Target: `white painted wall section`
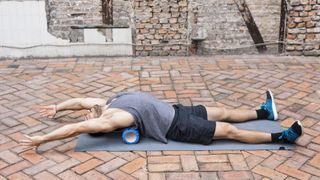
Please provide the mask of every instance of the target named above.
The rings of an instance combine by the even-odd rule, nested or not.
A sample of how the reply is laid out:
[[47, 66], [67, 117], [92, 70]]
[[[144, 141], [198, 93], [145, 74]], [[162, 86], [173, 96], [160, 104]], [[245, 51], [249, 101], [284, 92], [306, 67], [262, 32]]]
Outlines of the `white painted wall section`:
[[95, 29], [84, 29], [84, 35], [85, 43], [70, 43], [69, 40], [62, 40], [50, 34], [47, 30], [47, 22], [45, 8], [45, 0], [7, 1], [0, 0], [0, 58], [12, 58], [35, 57], [43, 57], [88, 56], [133, 56], [132, 37], [131, 28], [123, 29], [113, 29], [114, 42], [106, 42], [105, 36], [104, 36]]
[[21, 2], [17, 1], [0, 1], [0, 43], [1, 45], [21, 47], [37, 45], [46, 44], [68, 44], [70, 41], [56, 38], [47, 31], [47, 23], [45, 9], [45, 1], [25, 1]]
[[85, 43], [106, 43], [106, 37], [101, 34], [97, 29], [84, 29], [84, 39]]
[[132, 32], [130, 28], [125, 28], [127, 29], [113, 29], [113, 42], [118, 43], [125, 43], [129, 42], [132, 43]]

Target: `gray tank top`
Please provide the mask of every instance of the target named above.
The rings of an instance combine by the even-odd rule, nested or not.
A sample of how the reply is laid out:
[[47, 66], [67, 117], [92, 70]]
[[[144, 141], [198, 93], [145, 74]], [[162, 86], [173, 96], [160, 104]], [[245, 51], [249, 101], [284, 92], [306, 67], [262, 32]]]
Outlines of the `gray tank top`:
[[170, 105], [160, 100], [149, 94], [141, 92], [127, 92], [123, 93], [120, 93], [110, 98], [107, 102], [108, 105], [110, 102], [109, 108], [118, 108], [126, 111], [133, 115], [134, 119], [135, 119], [135, 123], [141, 133], [147, 137], [151, 137], [164, 143], [167, 143], [166, 135], [172, 123], [175, 113], [174, 108]]

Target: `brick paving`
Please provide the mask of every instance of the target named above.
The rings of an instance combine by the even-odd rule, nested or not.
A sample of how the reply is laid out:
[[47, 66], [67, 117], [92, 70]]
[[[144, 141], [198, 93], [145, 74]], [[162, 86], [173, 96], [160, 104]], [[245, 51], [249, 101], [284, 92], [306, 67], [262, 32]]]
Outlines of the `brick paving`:
[[[156, 57], [134, 58], [129, 57], [117, 58], [83, 58], [4, 60], [0, 60], [0, 179], [139, 179], [159, 180], [164, 179], [313, 179], [320, 179], [320, 58], [314, 57], [240, 56], [217, 56], [215, 57]], [[56, 103], [74, 97], [108, 97], [122, 91], [146, 91], [170, 103], [199, 104], [222, 106], [230, 108], [257, 108], [264, 99], [264, 93], [267, 88], [273, 90], [278, 106], [280, 122], [283, 127], [287, 127], [295, 120], [301, 120], [305, 128], [305, 134], [298, 142], [297, 148], [291, 151], [284, 150], [276, 151], [164, 151], [146, 152], [142, 151], [126, 152], [74, 152], [76, 138], [72, 138], [45, 144], [39, 147], [38, 152], [23, 149], [16, 143], [24, 134], [34, 135], [46, 133], [64, 124], [83, 120], [83, 112], [72, 113], [68, 111], [61, 113], [53, 120], [40, 118], [39, 113], [34, 110], [33, 105]]]

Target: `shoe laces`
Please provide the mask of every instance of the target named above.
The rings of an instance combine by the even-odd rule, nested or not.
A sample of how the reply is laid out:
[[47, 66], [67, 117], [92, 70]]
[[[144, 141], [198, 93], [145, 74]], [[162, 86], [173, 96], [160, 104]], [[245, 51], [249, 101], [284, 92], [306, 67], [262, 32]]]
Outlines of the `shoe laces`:
[[293, 131], [292, 128], [290, 128], [282, 132], [282, 134], [279, 138], [279, 140], [286, 140], [290, 142], [294, 142], [298, 136], [298, 134]]
[[267, 103], [265, 102], [264, 101], [261, 105], [261, 109], [267, 109]]

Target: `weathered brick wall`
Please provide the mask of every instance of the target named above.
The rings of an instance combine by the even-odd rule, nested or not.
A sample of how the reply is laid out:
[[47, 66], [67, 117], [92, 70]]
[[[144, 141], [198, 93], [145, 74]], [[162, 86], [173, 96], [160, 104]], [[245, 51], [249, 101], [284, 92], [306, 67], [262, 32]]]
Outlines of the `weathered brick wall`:
[[254, 18], [255, 22], [257, 25], [265, 42], [276, 41], [278, 40], [279, 33], [280, 17], [281, 0], [248, 0], [246, 1]]
[[188, 26], [187, 22], [188, 16], [188, 0], [135, 0], [134, 4], [136, 31], [136, 37], [135, 35], [136, 43], [136, 55], [186, 55], [187, 51], [188, 33]]
[[[60, 38], [64, 39], [68, 39], [72, 42], [83, 42], [83, 30], [79, 29], [75, 30], [70, 28], [71, 26], [84, 25], [102, 25], [102, 0], [74, 0], [70, 1], [60, 0], [46, 0], [46, 7], [48, 23], [48, 31], [53, 35]], [[113, 2], [113, 16], [115, 26], [121, 26], [128, 25], [134, 28], [134, 22], [132, 18], [134, 15], [132, 4], [133, 4], [133, 0], [118, 0]], [[101, 29], [101, 33], [105, 35], [104, 29]]]
[[[236, 5], [233, 1], [207, 0], [194, 0], [193, 9], [197, 9], [197, 20], [194, 25], [192, 23], [192, 28], [199, 26], [205, 31], [207, 35], [206, 39], [198, 44], [198, 54], [214, 54], [218, 52], [222, 52], [221, 50], [226, 48], [230, 48], [237, 47], [240, 45], [249, 45], [252, 41], [250, 35], [239, 11]], [[252, 48], [252, 51], [255, 51], [255, 48]]]
[[[137, 56], [156, 55], [188, 55], [194, 53], [202, 55], [209, 54], [221, 54], [225, 53], [244, 54], [254, 54], [258, 53], [244, 21], [234, 0], [228, 0], [224, 1], [216, 0], [118, 0], [113, 2], [113, 13], [114, 25], [129, 25], [133, 30], [134, 45]], [[64, 39], [68, 39], [72, 42], [83, 42], [83, 30], [72, 30], [69, 26], [76, 25], [91, 25], [102, 24], [101, 4], [101, 0], [76, 0], [72, 1], [52, 0], [47, 0], [48, 24], [48, 29], [50, 33], [57, 37]], [[288, 2], [293, 6], [288, 15], [287, 43], [286, 50], [289, 54], [296, 55], [319, 55], [320, 27], [319, 8], [320, 0], [292, 0]], [[245, 0], [247, 4], [263, 38], [265, 43], [272, 43], [278, 41], [280, 20], [280, 8], [281, 0]], [[274, 43], [273, 45], [267, 45], [268, 50], [267, 53], [277, 53], [278, 44]]]
[[134, 20], [134, 16], [133, 1], [135, 0], [114, 0], [113, 3], [113, 22], [115, 26], [126, 26], [128, 25], [133, 28], [135, 27]]
[[[248, 31], [248, 29], [241, 15], [237, 6], [233, 0], [219, 1], [221, 0], [192, 0], [195, 2], [192, 3], [193, 9], [197, 9], [198, 18], [197, 23], [193, 24], [193, 28], [195, 25], [203, 27], [207, 33], [207, 38], [198, 45], [198, 54], [231, 53], [249, 53], [247, 54], [257, 53], [256, 47], [249, 47], [253, 45], [253, 41]], [[265, 42], [273, 42], [278, 40], [278, 36], [280, 19], [280, 1], [268, 0], [263, 1], [259, 0], [247, 0], [246, 2]], [[276, 47], [268, 45], [268, 53], [275, 53], [277, 49]], [[242, 47], [244, 48], [237, 48]]]
[[71, 42], [83, 42], [83, 30], [72, 30], [69, 26], [78, 25], [85, 25], [100, 24], [102, 23], [101, 10], [101, 0], [74, 0], [70, 1], [60, 0], [46, 0], [46, 5], [48, 24], [48, 31], [53, 35], [59, 38], [66, 39], [70, 39]]
[[[222, 1], [218, 0], [155, 0], [151, 1], [143, 0], [135, 0], [134, 9], [135, 14], [136, 34], [135, 38], [136, 42], [136, 55], [187, 55], [191, 53], [204, 54], [231, 53], [249, 53], [247, 54], [257, 53], [256, 47], [251, 46], [254, 44], [243, 19], [236, 5], [233, 0]], [[246, 0], [248, 5], [259, 29], [266, 43], [278, 41], [280, 18], [280, 1], [268, 0], [262, 2], [259, 0]], [[192, 42], [192, 38], [199, 38], [193, 36], [202, 32], [207, 36], [203, 41]], [[268, 46], [268, 53], [277, 53], [277, 44]]]
[[289, 13], [288, 22], [287, 40], [287, 44], [286, 49], [289, 54], [294, 55], [305, 55], [320, 56], [320, 0], [291, 0], [290, 4], [291, 4], [292, 8]]

